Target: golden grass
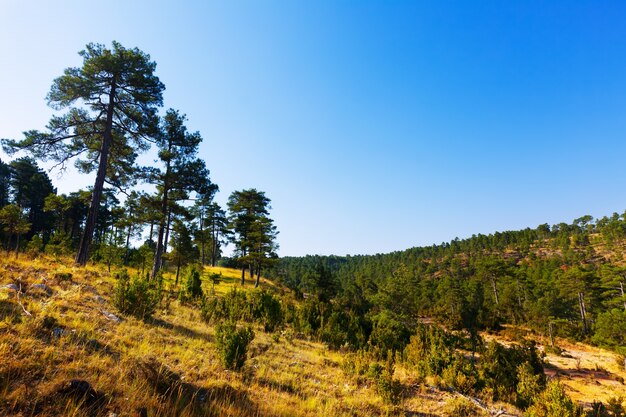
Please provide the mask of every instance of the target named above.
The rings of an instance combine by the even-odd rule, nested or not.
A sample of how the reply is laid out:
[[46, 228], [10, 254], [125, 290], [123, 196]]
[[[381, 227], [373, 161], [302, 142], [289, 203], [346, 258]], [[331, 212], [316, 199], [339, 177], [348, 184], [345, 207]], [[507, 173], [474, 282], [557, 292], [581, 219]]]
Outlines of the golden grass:
[[[0, 287], [18, 281], [26, 287], [34, 283], [46, 283], [53, 291], [52, 297], [25, 293], [18, 300], [12, 291], [0, 288], [0, 416], [51, 416], [62, 415], [85, 416], [141, 416], [143, 410], [150, 416], [372, 416], [395, 415], [444, 415], [455, 395], [436, 389], [437, 381], [421, 381], [414, 371], [396, 365], [395, 376], [402, 384], [405, 396], [397, 407], [384, 404], [371, 382], [346, 375], [341, 368], [343, 353], [329, 350], [322, 344], [281, 334], [267, 334], [258, 326], [254, 327], [256, 336], [250, 347], [248, 360], [240, 372], [224, 370], [219, 361], [214, 346], [214, 327], [202, 322], [197, 306], [180, 304], [176, 299], [162, 305], [152, 319], [144, 321], [124, 316], [119, 324], [111, 320], [104, 313], [118, 314], [111, 302], [117, 267], [108, 272], [105, 266], [91, 265], [84, 268], [73, 267], [71, 260], [42, 257], [36, 259], [0, 257]], [[597, 378], [570, 376], [565, 382], [575, 399], [587, 397], [603, 399], [623, 393], [623, 387]], [[206, 267], [202, 274], [203, 288], [207, 294], [211, 291], [210, 273], [222, 273], [221, 282], [214, 287], [217, 296], [224, 294], [234, 287], [240, 289], [240, 270]], [[596, 365], [616, 375], [621, 375], [609, 352], [588, 347], [562, 345], [575, 356], [575, 348], [590, 353], [579, 364], [586, 369]], [[92, 399], [78, 398], [70, 389], [72, 380], [87, 381], [94, 391]], [[287, 292], [275, 283], [262, 279], [261, 288], [281, 293]], [[164, 278], [167, 287], [174, 289], [174, 274], [166, 271]], [[244, 290], [253, 290], [253, 281], [247, 276]], [[572, 362], [562, 362], [559, 367], [570, 370]], [[64, 279], [62, 274], [72, 274], [71, 280]], [[613, 389], [608, 394], [598, 392], [604, 389]], [[19, 303], [32, 315], [27, 317]], [[511, 415], [520, 414], [509, 407]]]
[[[240, 372], [227, 371], [220, 365], [213, 342], [214, 328], [202, 322], [197, 308], [172, 300], [167, 308], [160, 308], [153, 318], [145, 321], [125, 316], [119, 324], [109, 320], [104, 312], [117, 314], [110, 299], [115, 282], [116, 268], [109, 273], [104, 267], [90, 265], [85, 268], [71, 267], [71, 260], [42, 259], [0, 259], [0, 287], [18, 281], [25, 287], [35, 283], [46, 283], [53, 291], [52, 297], [21, 294], [19, 301], [32, 316], [24, 313], [12, 291], [0, 289], [0, 415], [71, 415], [80, 416], [117, 414], [121, 416], [141, 415], [143, 409], [151, 416], [198, 416], [202, 415], [229, 416], [317, 416], [386, 415], [392, 410], [379, 399], [373, 387], [359, 386], [340, 370], [341, 354], [329, 351], [322, 344], [296, 339], [289, 341], [284, 337], [267, 334], [257, 327], [247, 363]], [[222, 268], [206, 268], [203, 275], [203, 290], [210, 291], [209, 273], [222, 273], [222, 281], [214, 287], [218, 296], [234, 287], [241, 288], [239, 271]], [[98, 397], [91, 402], [75, 398], [69, 389], [71, 380], [87, 381]], [[272, 283], [262, 278], [260, 287], [282, 291]], [[173, 273], [167, 272], [164, 278], [167, 287], [173, 285]], [[71, 281], [58, 279], [58, 273], [72, 273]], [[245, 289], [253, 289], [253, 282], [247, 278]]]

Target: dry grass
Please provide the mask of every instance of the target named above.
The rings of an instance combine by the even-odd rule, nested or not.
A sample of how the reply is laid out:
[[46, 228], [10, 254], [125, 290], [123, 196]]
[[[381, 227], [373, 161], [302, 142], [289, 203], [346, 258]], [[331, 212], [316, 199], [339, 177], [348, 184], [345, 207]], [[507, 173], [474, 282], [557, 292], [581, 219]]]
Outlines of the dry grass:
[[[563, 351], [559, 354], [551, 353], [545, 353], [546, 374], [549, 378], [558, 378], [564, 386], [568, 395], [575, 401], [585, 406], [589, 406], [595, 401], [600, 401], [606, 403], [608, 399], [619, 397], [626, 398], [626, 371], [621, 357], [613, 352], [581, 343], [573, 343], [563, 338], [555, 338], [556, 345]], [[515, 328], [514, 326], [507, 326], [508, 331], [498, 335], [483, 334], [484, 340], [495, 340], [502, 344], [509, 345], [520, 340], [512, 341], [509, 335], [514, 334], [516, 339], [528, 329]], [[549, 341], [547, 337], [535, 335], [529, 333], [526, 337], [536, 341], [540, 350], [544, 351]]]
[[[0, 260], [0, 287], [14, 283], [26, 290], [33, 284], [46, 284], [53, 292], [49, 297], [44, 291], [29, 290], [16, 297], [15, 291], [5, 288], [0, 289], [0, 415], [5, 416], [200, 416], [372, 416], [395, 415], [431, 416], [445, 415], [456, 395], [436, 389], [437, 381], [421, 381], [412, 370], [396, 366], [395, 377], [403, 386], [403, 399], [398, 406], [384, 404], [371, 382], [348, 376], [341, 369], [343, 355], [312, 341], [289, 337], [285, 334], [267, 334], [259, 327], [254, 328], [256, 336], [251, 345], [248, 360], [240, 372], [227, 371], [221, 366], [214, 348], [214, 328], [204, 323], [196, 307], [181, 304], [175, 299], [162, 305], [152, 319], [144, 321], [125, 316], [120, 323], [111, 320], [107, 313], [118, 314], [109, 300], [115, 284], [115, 268], [109, 273], [104, 266], [73, 267], [70, 259], [37, 258], [16, 260], [2, 256]], [[564, 370], [572, 369], [575, 359], [547, 357], [558, 368], [575, 399], [603, 399], [625, 393], [617, 381], [600, 378], [598, 373], [577, 376]], [[603, 368], [613, 375], [621, 375], [610, 353], [584, 346], [561, 344], [574, 357], [585, 354], [579, 365], [585, 369]], [[221, 268], [206, 268], [203, 274], [203, 288], [208, 294], [211, 290], [210, 273], [222, 273], [221, 282], [214, 287], [218, 296], [235, 287], [240, 288], [240, 271]], [[261, 287], [279, 293], [285, 293], [284, 289], [262, 278]], [[165, 273], [166, 287], [173, 288], [173, 274]], [[253, 282], [247, 277], [244, 289], [253, 289]], [[501, 404], [489, 404], [492, 409], [501, 408]], [[509, 407], [511, 415], [520, 414]]]
[[[168, 308], [160, 308], [153, 318], [145, 321], [126, 316], [118, 323], [109, 319], [105, 313], [117, 313], [109, 300], [116, 280], [103, 267], [73, 268], [69, 259], [58, 261], [46, 258], [13, 260], [2, 257], [0, 261], [0, 288], [15, 282], [25, 290], [33, 284], [44, 284], [51, 288], [52, 296], [29, 290], [17, 297], [14, 290], [0, 289], [0, 415], [30, 416], [41, 415], [106, 416], [112, 413], [122, 416], [212, 416], [299, 416], [386, 415], [394, 410], [383, 404], [372, 387], [358, 386], [340, 370], [341, 355], [313, 342], [270, 335], [255, 327], [256, 336], [250, 348], [249, 359], [240, 373], [222, 369], [213, 344], [214, 328], [202, 322], [197, 308], [171, 301]], [[204, 272], [203, 283], [205, 291], [210, 291], [209, 272], [222, 272], [222, 282], [214, 287], [218, 296], [241, 284], [239, 271], [211, 267]], [[282, 291], [269, 282], [262, 279], [261, 287]], [[173, 285], [172, 274], [165, 274], [166, 287]], [[253, 288], [249, 279], [245, 288]]]

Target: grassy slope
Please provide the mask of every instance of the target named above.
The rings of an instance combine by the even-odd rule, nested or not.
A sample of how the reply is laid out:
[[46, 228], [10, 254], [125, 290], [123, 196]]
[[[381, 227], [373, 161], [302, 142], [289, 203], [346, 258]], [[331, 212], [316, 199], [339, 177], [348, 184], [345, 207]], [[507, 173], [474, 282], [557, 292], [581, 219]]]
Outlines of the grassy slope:
[[[105, 312], [117, 313], [109, 300], [115, 281], [104, 267], [71, 268], [71, 260], [36, 259], [16, 261], [1, 254], [0, 259], [0, 286], [21, 280], [25, 287], [34, 283], [45, 283], [54, 290], [52, 296], [38, 295], [30, 291], [16, 299], [12, 290], [0, 289], [0, 415], [108, 415], [112, 412], [122, 416], [140, 415], [143, 408], [150, 415], [320, 416], [405, 414], [410, 415], [443, 415], [448, 400], [455, 395], [435, 389], [431, 384], [417, 384], [418, 378], [409, 370], [397, 367], [395, 376], [404, 384], [405, 398], [400, 406], [393, 408], [384, 404], [373, 387], [346, 376], [341, 370], [342, 354], [328, 350], [321, 344], [280, 335], [278, 340], [257, 327], [246, 365], [240, 373], [222, 369], [214, 350], [214, 328], [202, 322], [197, 309], [172, 301], [146, 323], [127, 316], [118, 324], [106, 317]], [[573, 393], [580, 393], [578, 399], [601, 398], [600, 393], [610, 381], [613, 395], [626, 395], [625, 387], [610, 378], [616, 375], [626, 376], [606, 351], [584, 347], [585, 351], [596, 353], [578, 363], [558, 362], [559, 370]], [[222, 272], [222, 281], [214, 290], [219, 296], [240, 283], [239, 271], [215, 268], [205, 270], [204, 290], [209, 293], [212, 287], [207, 278], [209, 272]], [[80, 405], [73, 399], [71, 379], [87, 380], [95, 391]], [[597, 374], [574, 376], [575, 366], [586, 369], [596, 363], [607, 372], [604, 379]], [[72, 273], [72, 281], [65, 281], [54, 275], [63, 272]], [[281, 292], [273, 283], [262, 279], [262, 287]], [[26, 316], [18, 300], [32, 316]], [[575, 356], [573, 348], [562, 345]], [[512, 415], [520, 414], [508, 407]], [[489, 406], [498, 409], [502, 404]]]

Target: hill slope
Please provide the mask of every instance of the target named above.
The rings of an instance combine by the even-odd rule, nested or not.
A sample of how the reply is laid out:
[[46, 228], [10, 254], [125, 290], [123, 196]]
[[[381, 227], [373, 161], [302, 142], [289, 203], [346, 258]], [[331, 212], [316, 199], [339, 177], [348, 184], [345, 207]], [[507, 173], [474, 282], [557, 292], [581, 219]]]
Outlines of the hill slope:
[[[401, 390], [401, 400], [394, 405], [384, 401], [384, 391], [366, 375], [356, 376], [345, 371], [346, 359], [355, 358], [296, 334], [287, 326], [282, 332], [266, 333], [258, 323], [253, 325], [255, 337], [249, 350], [249, 358], [240, 372], [224, 369], [215, 348], [216, 328], [203, 321], [198, 307], [171, 299], [162, 303], [152, 318], [142, 320], [119, 314], [111, 302], [116, 283], [115, 272], [108, 273], [104, 267], [72, 268], [70, 260], [42, 258], [16, 261], [4, 257], [0, 263], [0, 414], [9, 416], [52, 415], [97, 416], [204, 416], [307, 416], [404, 415], [423, 416], [454, 415], [460, 409], [470, 409], [479, 414], [482, 408], [498, 415], [522, 415], [514, 406], [485, 400], [475, 403], [436, 378], [426, 377], [398, 361], [392, 373]], [[553, 370], [566, 379], [571, 392], [580, 391], [579, 399], [602, 399], [626, 393], [624, 386], [615, 380], [626, 375], [609, 362], [613, 354], [584, 347], [588, 355], [580, 361], [548, 359], [555, 364]], [[204, 293], [211, 293], [210, 273], [222, 273], [221, 283], [215, 285], [216, 294], [226, 294], [229, 286], [239, 288], [239, 271], [224, 269], [207, 269], [203, 275]], [[286, 289], [263, 279], [261, 285], [264, 290], [280, 293]], [[563, 342], [559, 341], [575, 357], [578, 353]], [[289, 295], [283, 295], [283, 303], [292, 302]], [[599, 397], [598, 380], [605, 396]], [[243, 291], [254, 291], [249, 283]], [[166, 275], [166, 287], [172, 282]], [[603, 391], [612, 384], [611, 391]]]

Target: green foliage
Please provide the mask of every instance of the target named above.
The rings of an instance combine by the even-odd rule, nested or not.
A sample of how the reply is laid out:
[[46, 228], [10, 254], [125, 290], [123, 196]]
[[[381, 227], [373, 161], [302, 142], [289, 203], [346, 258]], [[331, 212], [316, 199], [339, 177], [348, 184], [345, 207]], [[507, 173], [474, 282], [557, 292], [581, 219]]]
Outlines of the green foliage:
[[180, 292], [179, 298], [182, 302], [186, 302], [190, 300], [195, 300], [201, 298], [203, 295], [201, 276], [200, 272], [194, 264], [186, 270], [185, 275], [183, 287]]
[[[496, 342], [490, 342], [481, 357], [479, 369], [480, 374], [495, 401], [499, 400], [524, 405], [529, 402], [528, 393], [534, 389], [530, 376], [538, 376], [536, 383], [541, 387], [545, 384], [545, 377], [541, 360], [533, 343], [527, 343], [523, 345], [513, 345], [508, 348]], [[524, 384], [519, 390], [523, 394], [518, 400], [518, 386], [521, 376], [525, 378]], [[527, 364], [520, 375], [519, 368], [519, 367]]]
[[71, 241], [69, 237], [63, 231], [58, 231], [53, 234], [45, 247], [45, 252], [52, 255], [57, 258], [61, 256], [68, 255], [71, 253], [72, 249]]
[[255, 321], [263, 325], [266, 332], [272, 332], [283, 323], [283, 313], [280, 301], [273, 295], [264, 290], [256, 290], [248, 292], [242, 291], [234, 288], [223, 297], [217, 297], [205, 298], [202, 303], [201, 310], [201, 315], [206, 322], [219, 323], [225, 320], [234, 322], [241, 321]]
[[402, 386], [398, 380], [393, 378], [394, 369], [392, 364], [385, 367], [380, 374], [375, 380], [377, 393], [380, 395], [384, 402], [395, 405], [400, 402], [402, 393]]
[[410, 331], [397, 314], [389, 310], [384, 310], [373, 318], [373, 329], [370, 338], [370, 342], [384, 351], [390, 350], [397, 351], [401, 351], [408, 342], [410, 335]]
[[566, 394], [561, 384], [557, 381], [550, 381], [547, 385], [545, 390], [534, 398], [533, 404], [527, 409], [524, 415], [526, 417], [582, 417], [583, 413], [582, 409], [576, 405]]
[[155, 311], [162, 298], [162, 290], [160, 284], [160, 280], [150, 282], [145, 278], [138, 276], [131, 279], [125, 269], [120, 273], [116, 274], [117, 282], [113, 298], [113, 302], [115, 306], [121, 313], [132, 315], [138, 318], [143, 319], [149, 318]]
[[32, 256], [36, 256], [42, 252], [43, 248], [43, 239], [38, 235], [34, 235], [28, 243], [26, 249], [27, 253]]
[[454, 361], [447, 367], [443, 371], [441, 375], [445, 382], [459, 392], [466, 394], [471, 394], [480, 387], [480, 381], [478, 373], [473, 363], [462, 356], [456, 356]]
[[517, 366], [516, 405], [520, 408], [525, 409], [531, 404], [533, 399], [540, 393], [545, 386], [545, 378], [543, 374], [537, 374], [529, 362], [525, 362]]
[[455, 347], [457, 346], [458, 340], [447, 332], [435, 326], [429, 326], [421, 325], [416, 328], [416, 333], [411, 337], [410, 342], [405, 348], [403, 356], [405, 361], [409, 366], [417, 368], [420, 373], [423, 377], [431, 375], [441, 375], [443, 370], [451, 366], [456, 359]]
[[597, 344], [611, 348], [622, 354], [626, 354], [626, 311], [618, 309], [612, 309], [612, 310], [599, 314], [595, 324], [595, 334], [592, 339]]
[[230, 369], [239, 370], [243, 365], [247, 357], [247, 351], [249, 343], [254, 339], [254, 333], [249, 327], [243, 328], [237, 328], [236, 324], [231, 322], [217, 324], [216, 331], [216, 347], [221, 360], [224, 367]]
[[273, 332], [283, 321], [281, 304], [279, 300], [267, 291], [262, 290], [250, 292], [248, 297], [253, 309], [252, 315], [256, 320], [261, 322], [264, 327], [264, 332]]

